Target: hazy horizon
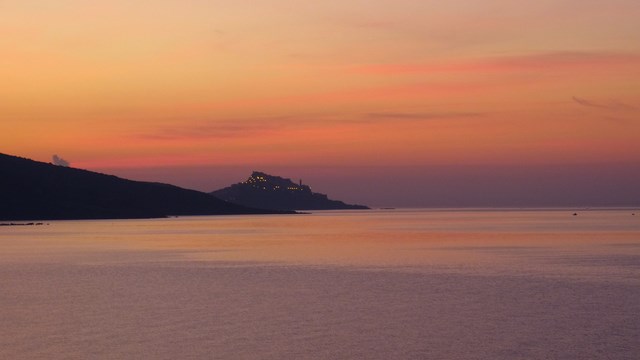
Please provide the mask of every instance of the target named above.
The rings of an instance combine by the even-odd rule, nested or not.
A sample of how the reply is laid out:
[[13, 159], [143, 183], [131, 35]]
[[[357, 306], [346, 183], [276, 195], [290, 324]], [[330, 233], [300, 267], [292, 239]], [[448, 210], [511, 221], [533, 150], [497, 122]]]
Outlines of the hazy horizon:
[[408, 167], [373, 167], [347, 168], [321, 167], [317, 168], [265, 167], [228, 167], [221, 169], [213, 167], [192, 167], [144, 169], [98, 169], [100, 171], [136, 180], [164, 182], [183, 187], [206, 192], [210, 192], [245, 180], [254, 171], [263, 171], [270, 174], [292, 179], [295, 183], [301, 180], [316, 192], [328, 194], [331, 199], [377, 207], [574, 207], [640, 206], [640, 190], [636, 183], [640, 176], [640, 166], [632, 167], [625, 164], [594, 168], [590, 165], [521, 167], [517, 166], [440, 166], [414, 168]]

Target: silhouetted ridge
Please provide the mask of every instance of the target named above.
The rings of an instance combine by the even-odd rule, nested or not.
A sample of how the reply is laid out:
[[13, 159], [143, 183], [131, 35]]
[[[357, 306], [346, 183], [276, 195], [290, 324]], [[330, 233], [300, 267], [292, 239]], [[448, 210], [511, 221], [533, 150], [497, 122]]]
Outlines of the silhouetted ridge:
[[8, 155], [0, 154], [0, 220], [81, 219], [134, 218], [145, 218], [164, 217], [174, 215], [216, 215], [272, 213], [268, 211], [253, 209], [224, 201], [205, 193], [189, 190], [166, 184], [134, 181], [74, 168], [63, 167]]
[[247, 180], [213, 192], [211, 194], [224, 200], [246, 206], [269, 209], [282, 210], [323, 210], [346, 209], [368, 209], [368, 207], [361, 205], [351, 205], [340, 201], [328, 199], [327, 195], [318, 193], [314, 193], [308, 185], [304, 185], [301, 181], [296, 184], [292, 180], [255, 171]]

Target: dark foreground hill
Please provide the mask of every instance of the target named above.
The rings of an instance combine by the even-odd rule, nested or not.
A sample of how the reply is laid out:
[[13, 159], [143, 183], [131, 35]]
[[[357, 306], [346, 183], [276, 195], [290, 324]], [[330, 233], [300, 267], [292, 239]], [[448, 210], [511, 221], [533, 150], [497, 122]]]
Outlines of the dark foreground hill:
[[351, 205], [340, 201], [328, 199], [327, 195], [312, 192], [309, 186], [301, 183], [297, 184], [288, 179], [259, 172], [253, 172], [251, 176], [244, 182], [234, 184], [229, 187], [214, 191], [211, 194], [224, 200], [238, 204], [251, 207], [282, 210], [325, 210], [348, 209], [368, 209], [368, 207], [361, 205]]
[[134, 218], [150, 218], [177, 215], [221, 215], [271, 213], [269, 211], [254, 209], [226, 202], [205, 193], [189, 190], [166, 184], [133, 181], [89, 171], [59, 166], [8, 155], [0, 154], [0, 220], [81, 219]]

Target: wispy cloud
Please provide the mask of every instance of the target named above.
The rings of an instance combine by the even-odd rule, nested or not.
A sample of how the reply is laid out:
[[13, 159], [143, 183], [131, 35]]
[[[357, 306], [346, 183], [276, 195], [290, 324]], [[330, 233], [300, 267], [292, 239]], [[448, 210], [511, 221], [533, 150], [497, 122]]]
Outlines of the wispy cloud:
[[370, 119], [391, 120], [424, 120], [445, 119], [468, 118], [477, 118], [486, 115], [485, 113], [475, 112], [417, 112], [413, 113], [399, 112], [377, 112], [366, 114], [366, 118]]
[[332, 115], [296, 115], [262, 116], [247, 118], [198, 120], [181, 121], [180, 125], [172, 125], [151, 129], [146, 132], [138, 133], [134, 137], [147, 140], [181, 140], [186, 139], [193, 140], [245, 138], [259, 136], [263, 136], [291, 129], [317, 126], [323, 124], [330, 124], [340, 121]]
[[579, 105], [587, 107], [606, 109], [613, 110], [637, 110], [637, 108], [631, 105], [627, 104], [614, 100], [610, 100], [603, 102], [594, 101], [574, 96], [572, 100]]
[[163, 127], [144, 133], [139, 133], [134, 137], [150, 140], [170, 140], [193, 139], [218, 139], [248, 137], [273, 132], [284, 127], [283, 118], [271, 118], [269, 122], [265, 119], [251, 120], [229, 120], [198, 122], [187, 125], [171, 126]]
[[259, 136], [267, 136], [272, 134], [301, 129], [325, 129], [338, 126], [365, 125], [393, 121], [394, 123], [446, 119], [478, 118], [487, 114], [478, 112], [441, 111], [443, 112], [380, 112], [341, 114], [307, 115], [289, 115], [249, 118], [227, 119], [216, 119], [205, 121], [195, 121], [156, 128], [133, 136], [138, 139], [157, 141], [227, 139], [249, 138]]
[[461, 72], [493, 72], [527, 70], [574, 69], [588, 67], [634, 65], [640, 65], [640, 54], [636, 53], [608, 52], [556, 52], [494, 57], [471, 59], [465, 61], [447, 62], [408, 63], [400, 64], [382, 64], [362, 65], [352, 69], [355, 72], [383, 75], [387, 74]]

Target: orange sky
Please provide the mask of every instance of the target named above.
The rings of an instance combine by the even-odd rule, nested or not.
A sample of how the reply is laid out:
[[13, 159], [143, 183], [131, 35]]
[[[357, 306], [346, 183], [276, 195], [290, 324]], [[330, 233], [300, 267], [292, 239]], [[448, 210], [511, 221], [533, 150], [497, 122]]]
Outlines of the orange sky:
[[640, 164], [640, 8], [636, 0], [590, 1], [564, 0], [523, 1], [505, 0], [477, 0], [442, 2], [417, 0], [345, 1], [328, 0], [317, 4], [288, 0], [238, 1], [138, 1], [26, 0], [0, 3], [0, 152], [47, 161], [56, 153], [80, 168], [126, 172], [130, 169], [171, 167], [252, 168], [286, 167], [305, 169], [317, 167], [464, 166]]

